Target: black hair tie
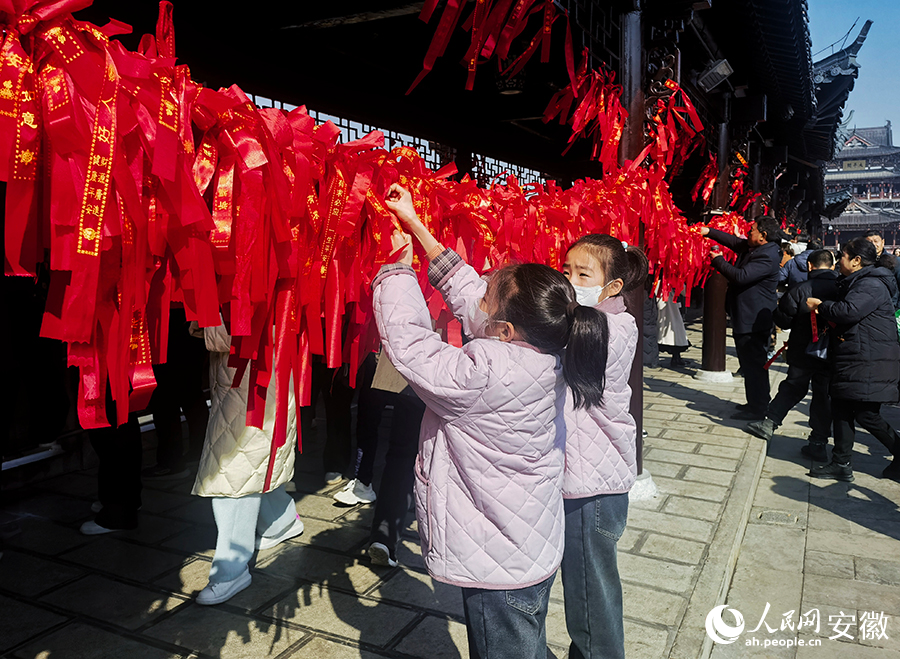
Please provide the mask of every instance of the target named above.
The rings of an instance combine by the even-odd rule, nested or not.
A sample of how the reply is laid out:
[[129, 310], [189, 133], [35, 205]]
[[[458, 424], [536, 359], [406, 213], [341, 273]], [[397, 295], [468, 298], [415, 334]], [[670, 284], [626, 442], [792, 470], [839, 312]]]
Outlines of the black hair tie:
[[570, 325], [574, 320], [575, 309], [580, 306], [577, 301], [573, 301], [567, 304], [566, 311], [566, 317]]

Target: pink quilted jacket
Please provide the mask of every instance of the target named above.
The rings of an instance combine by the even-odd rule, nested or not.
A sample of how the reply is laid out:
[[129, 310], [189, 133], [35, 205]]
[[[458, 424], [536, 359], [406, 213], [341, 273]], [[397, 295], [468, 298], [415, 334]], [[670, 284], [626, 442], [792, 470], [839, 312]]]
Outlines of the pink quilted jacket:
[[[375, 318], [387, 356], [427, 406], [421, 429], [415, 488], [419, 531], [425, 564], [433, 579], [464, 587], [503, 589], [523, 587], [542, 582], [557, 570], [563, 555], [564, 519], [561, 489], [564, 461], [564, 387], [560, 361], [556, 356], [543, 354], [526, 344], [477, 339], [458, 349], [442, 341], [435, 332], [413, 269], [387, 265], [373, 282]], [[485, 285], [474, 270], [449, 249], [442, 256], [447, 270], [437, 276], [432, 262], [432, 280], [458, 318], [470, 303], [481, 298]]]
[[609, 327], [608, 359], [603, 403], [598, 407], [574, 410], [571, 390], [567, 395], [565, 414], [567, 433], [563, 493], [565, 498], [584, 498], [602, 494], [629, 492], [636, 478], [636, 424], [629, 411], [631, 391], [628, 381], [637, 343], [638, 331], [634, 318], [627, 312], [621, 296], [604, 300], [596, 308], [606, 313]]

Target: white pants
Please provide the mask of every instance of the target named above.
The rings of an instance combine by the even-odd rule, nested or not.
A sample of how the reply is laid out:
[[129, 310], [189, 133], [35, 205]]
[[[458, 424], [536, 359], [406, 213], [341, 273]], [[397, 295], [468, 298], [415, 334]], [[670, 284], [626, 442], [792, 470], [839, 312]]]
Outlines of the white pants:
[[217, 497], [212, 498], [212, 506], [218, 533], [216, 547], [209, 577], [209, 583], [232, 581], [244, 572], [255, 550], [256, 536], [275, 537], [287, 530], [294, 522], [297, 516], [294, 499], [281, 487], [267, 493], [247, 495], [239, 498]]

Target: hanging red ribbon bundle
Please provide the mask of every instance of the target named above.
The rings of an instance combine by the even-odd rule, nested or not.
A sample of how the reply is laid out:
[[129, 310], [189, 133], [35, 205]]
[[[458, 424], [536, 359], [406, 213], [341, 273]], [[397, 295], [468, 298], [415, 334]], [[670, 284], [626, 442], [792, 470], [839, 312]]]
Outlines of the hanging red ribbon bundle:
[[[469, 46], [463, 58], [463, 63], [467, 71], [465, 89], [472, 90], [478, 66], [496, 56], [499, 70], [506, 76], [512, 77], [518, 74], [540, 47], [540, 62], [547, 63], [550, 57], [552, 27], [558, 16], [556, 5], [553, 0], [475, 0], [473, 8], [461, 27], [470, 33]], [[444, 54], [463, 13], [466, 0], [448, 0], [442, 13], [423, 62], [423, 68], [406, 93], [410, 94], [433, 68], [436, 60]], [[540, 15], [540, 27], [522, 51], [512, 62], [508, 62], [512, 42], [524, 32], [531, 16], [536, 14]], [[573, 78], [571, 27], [567, 24], [565, 55], [569, 76]], [[437, 0], [428, 0], [421, 10], [420, 19], [428, 24], [437, 6]]]
[[[146, 35], [135, 53], [109, 37], [129, 30], [115, 21], [101, 29], [75, 20], [69, 14], [87, 1], [31, 3], [0, 16], [7, 28], [0, 54], [0, 172], [7, 181], [6, 274], [33, 275], [49, 249], [52, 280], [41, 335], [67, 342], [70, 364], [80, 367], [79, 419], [85, 428], [107, 425], [105, 404], [107, 385], [115, 399], [119, 424], [146, 405], [155, 385], [151, 364], [165, 362], [170, 304], [183, 304], [187, 318], [204, 327], [220, 324], [220, 312], [233, 338], [231, 362], [240, 381], [249, 368], [248, 424], [261, 425], [267, 387], [273, 376], [279, 381], [274, 451], [285, 439], [288, 385], [292, 377], [298, 404], [310, 403], [310, 361], [317, 354], [333, 367], [348, 363], [352, 382], [360, 362], [379, 340], [372, 321], [370, 285], [382, 264], [391, 260], [394, 220], [383, 204], [384, 193], [397, 180], [410, 188], [419, 214], [439, 239], [481, 270], [515, 260], [561, 265], [567, 246], [583, 234], [602, 231], [634, 244], [643, 218], [646, 249], [664, 293], [702, 282], [708, 270], [708, 247], [673, 204], [665, 179], [667, 155], [651, 143], [639, 157], [620, 166], [616, 154], [626, 115], [611, 74], [570, 67], [571, 86], [552, 101], [549, 117], [571, 118], [574, 137], [589, 137], [606, 174], [601, 180], [583, 179], [564, 190], [553, 182], [522, 185], [512, 176], [483, 188], [467, 177], [456, 183], [452, 165], [433, 173], [415, 150], [403, 146], [388, 152], [378, 131], [354, 142], [339, 143], [340, 130], [330, 122], [317, 125], [302, 106], [290, 112], [255, 107], [238, 87], [211, 91], [192, 81], [187, 67], [175, 64], [170, 4], [162, 2], [156, 36]], [[476, 58], [507, 57], [511, 40], [524, 31], [529, 15], [542, 12], [542, 25], [535, 42], [546, 46], [554, 13], [551, 3], [500, 1], [485, 4], [471, 23]], [[415, 260], [431, 312], [450, 341], [460, 343], [460, 327], [428, 284], [421, 254]], [[667, 108], [676, 129], [665, 122], [666, 140], [686, 135], [685, 99]], [[452, 26], [462, 3], [449, 1], [441, 20]], [[717, 225], [737, 222], [731, 214]]]
[[666, 169], [666, 179], [670, 180], [680, 172], [683, 165], [693, 152], [704, 143], [703, 127], [693, 103], [677, 82], [667, 79], [664, 84], [671, 94], [657, 98], [655, 110], [649, 123], [648, 131], [652, 139], [651, 158], [656, 162], [664, 165]]

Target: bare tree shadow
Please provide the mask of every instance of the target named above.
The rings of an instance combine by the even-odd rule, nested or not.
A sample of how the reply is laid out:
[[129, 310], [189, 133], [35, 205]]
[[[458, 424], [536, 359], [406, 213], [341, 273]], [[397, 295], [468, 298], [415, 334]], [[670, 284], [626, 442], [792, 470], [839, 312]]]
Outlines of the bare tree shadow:
[[[379, 653], [403, 646], [402, 652], [416, 656], [462, 659], [449, 630], [450, 620], [461, 621], [461, 596], [458, 589], [435, 583], [416, 570], [372, 566], [362, 552], [365, 541], [346, 551], [336, 550], [347, 531], [346, 527], [321, 530], [303, 546], [290, 544], [273, 558], [262, 562], [261, 569], [270, 574], [292, 575], [300, 580], [299, 588], [273, 604], [264, 614], [275, 619], [291, 621], [310, 628], [358, 641], [360, 650]], [[409, 644], [421, 640], [428, 645]]]

